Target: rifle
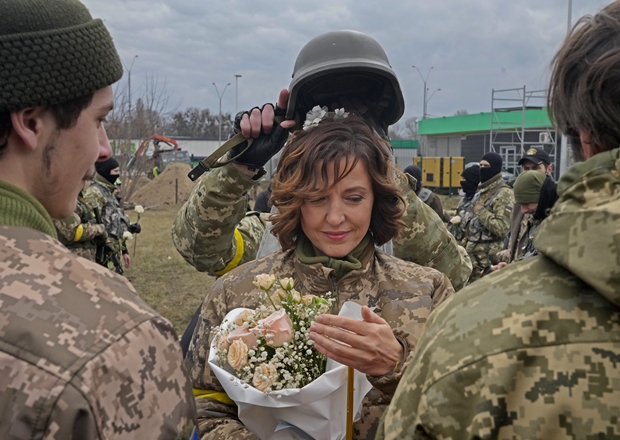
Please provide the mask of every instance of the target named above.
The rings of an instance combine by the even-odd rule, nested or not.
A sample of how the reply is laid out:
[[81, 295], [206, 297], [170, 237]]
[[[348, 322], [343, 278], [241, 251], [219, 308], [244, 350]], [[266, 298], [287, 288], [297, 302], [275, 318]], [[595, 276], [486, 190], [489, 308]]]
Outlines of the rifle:
[[[95, 261], [99, 264], [105, 266], [105, 243], [97, 242], [96, 248]], [[93, 209], [95, 216], [97, 224], [102, 224], [101, 214], [99, 208], [98, 204], [93, 204]]]

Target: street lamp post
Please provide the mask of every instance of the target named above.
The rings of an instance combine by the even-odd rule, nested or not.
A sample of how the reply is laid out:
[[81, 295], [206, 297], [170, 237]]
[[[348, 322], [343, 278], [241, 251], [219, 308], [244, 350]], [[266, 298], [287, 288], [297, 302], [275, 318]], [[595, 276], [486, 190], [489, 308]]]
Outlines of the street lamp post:
[[242, 77], [243, 76], [239, 74], [235, 74], [235, 114], [238, 113], [238, 79]]
[[[423, 114], [422, 119], [426, 119], [427, 115], [427, 104], [429, 100], [430, 102], [430, 98], [427, 99], [427, 92], [428, 90], [427, 85], [427, 81], [431, 71], [434, 67], [430, 67], [425, 78], [421, 72], [416, 65], [411, 66], [417, 71], [421, 78], [423, 82], [424, 89], [423, 100]], [[441, 90], [440, 89], [436, 89], [431, 96], [437, 91]]]
[[138, 57], [138, 55], [135, 55], [132, 59], [131, 66], [127, 69], [126, 65], [123, 62], [123, 65], [127, 71], [128, 75], [128, 98], [129, 120], [129, 125], [130, 131], [129, 135], [131, 139], [131, 116], [132, 108], [131, 87], [131, 72], [135, 61]]
[[222, 120], [222, 109], [221, 111], [222, 98], [226, 90], [226, 89], [230, 84], [231, 83], [227, 83], [223, 90], [221, 94], [220, 94], [216, 84], [213, 81], [212, 85], [213, 84], [216, 90], [219, 100], [219, 144], [221, 147], [221, 140]]

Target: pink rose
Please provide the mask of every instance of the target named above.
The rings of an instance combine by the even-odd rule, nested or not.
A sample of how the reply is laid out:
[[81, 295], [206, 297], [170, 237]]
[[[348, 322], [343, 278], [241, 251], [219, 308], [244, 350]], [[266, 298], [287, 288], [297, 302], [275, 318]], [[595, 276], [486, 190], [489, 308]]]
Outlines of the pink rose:
[[241, 326], [236, 328], [228, 334], [226, 338], [229, 343], [231, 343], [236, 340], [242, 340], [249, 350], [257, 346], [257, 335], [248, 328], [244, 326]]
[[268, 317], [257, 322], [263, 329], [254, 328], [253, 331], [258, 332], [265, 337], [267, 344], [273, 347], [279, 347], [292, 339], [292, 334], [293, 326], [289, 317], [284, 309], [280, 309], [273, 313]]
[[239, 370], [247, 365], [248, 357], [248, 348], [242, 340], [235, 340], [231, 345], [228, 352], [227, 357], [228, 362], [234, 370]]
[[253, 385], [260, 391], [264, 392], [277, 380], [278, 376], [277, 370], [275, 366], [270, 362], [261, 364], [256, 368], [253, 378]]

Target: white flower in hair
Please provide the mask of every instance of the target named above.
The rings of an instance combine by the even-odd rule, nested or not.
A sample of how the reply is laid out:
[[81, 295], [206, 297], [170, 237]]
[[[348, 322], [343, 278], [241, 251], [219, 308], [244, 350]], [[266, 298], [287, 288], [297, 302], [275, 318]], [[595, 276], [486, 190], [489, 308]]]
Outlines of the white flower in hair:
[[335, 119], [345, 118], [348, 117], [349, 113], [344, 111], [346, 110], [344, 108], [334, 109], [335, 117]]
[[327, 114], [328, 110], [326, 106], [321, 107], [317, 105], [312, 108], [312, 110], [308, 111], [306, 115], [306, 119], [303, 126], [304, 130], [313, 126], [318, 125], [321, 120], [324, 119]]

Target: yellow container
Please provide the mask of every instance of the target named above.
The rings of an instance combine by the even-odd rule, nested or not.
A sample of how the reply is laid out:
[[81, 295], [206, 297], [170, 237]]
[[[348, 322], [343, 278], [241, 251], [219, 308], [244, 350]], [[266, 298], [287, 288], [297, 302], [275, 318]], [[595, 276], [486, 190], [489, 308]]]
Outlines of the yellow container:
[[430, 188], [439, 189], [459, 188], [461, 175], [464, 167], [464, 157], [417, 157], [413, 159], [413, 164], [422, 170], [422, 181], [423, 185]]

